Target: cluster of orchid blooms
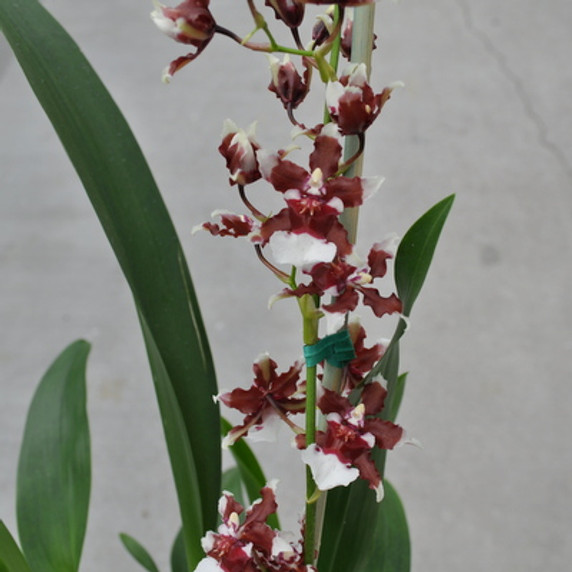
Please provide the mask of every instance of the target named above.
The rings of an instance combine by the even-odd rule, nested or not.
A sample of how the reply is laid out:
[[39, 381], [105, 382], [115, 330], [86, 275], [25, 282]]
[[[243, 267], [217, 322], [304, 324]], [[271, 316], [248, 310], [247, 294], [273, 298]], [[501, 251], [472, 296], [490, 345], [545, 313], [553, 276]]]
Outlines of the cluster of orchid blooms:
[[[345, 209], [358, 207], [376, 192], [383, 178], [347, 175], [363, 151], [366, 132], [391, 95], [392, 86], [375, 93], [368, 82], [365, 64], [348, 63], [339, 76], [325, 59], [337, 38], [340, 53], [350, 59], [352, 17], [347, 7], [369, 4], [371, 0], [324, 1], [314, 0], [264, 0], [277, 19], [290, 28], [296, 48], [287, 48], [277, 45], [253, 0], [246, 0], [257, 27], [269, 36], [266, 44], [254, 43], [218, 25], [209, 10], [209, 0], [186, 0], [173, 9], [159, 4], [151, 16], [159, 28], [177, 41], [194, 47], [194, 51], [173, 61], [165, 72], [166, 80], [200, 54], [217, 32], [253, 50], [269, 52], [271, 82], [268, 88], [279, 98], [294, 126], [295, 136], [310, 138], [313, 147], [306, 168], [288, 158], [291, 148], [271, 153], [259, 146], [252, 126], [246, 131], [226, 120], [219, 150], [226, 162], [230, 178], [246, 208], [247, 214], [215, 213], [216, 222], [206, 222], [199, 227], [219, 236], [242, 237], [252, 242], [259, 258], [286, 286], [274, 298], [296, 297], [306, 325], [305, 345], [318, 343], [318, 321], [325, 316], [328, 333], [346, 331], [353, 346], [353, 357], [341, 365], [341, 384], [333, 389], [319, 383], [325, 376], [307, 363], [305, 380], [301, 361], [279, 374], [277, 364], [265, 353], [255, 362], [253, 386], [220, 394], [217, 399], [245, 415], [242, 424], [233, 427], [222, 443], [227, 447], [243, 437], [266, 439], [277, 422], [284, 421], [293, 431], [303, 462], [310, 467], [318, 496], [320, 492], [351, 483], [358, 478], [366, 479], [378, 502], [383, 498], [382, 478], [372, 458], [373, 448], [392, 449], [405, 440], [403, 428], [380, 417], [387, 391], [379, 381], [366, 378], [385, 350], [381, 343], [365, 347], [366, 332], [358, 322], [347, 318], [361, 301], [378, 317], [401, 312], [402, 304], [396, 295], [382, 296], [372, 282], [385, 276], [396, 245], [395, 237], [373, 245], [364, 261], [360, 259], [340, 218]], [[276, 510], [273, 482], [261, 491], [262, 498], [245, 511], [230, 493], [224, 493], [218, 506], [222, 522], [217, 532], [209, 532], [202, 541], [206, 556], [195, 570], [202, 571], [315, 571], [314, 558], [302, 542], [293, 542], [266, 524], [266, 518]], [[293, 114], [309, 92], [312, 76], [316, 68], [325, 85], [327, 121], [310, 127], [299, 122]], [[286, 205], [273, 215], [262, 212], [247, 198], [247, 187], [260, 180], [266, 181], [283, 199]], [[309, 46], [303, 47], [299, 30], [308, 4], [330, 5], [314, 26]], [[311, 408], [321, 413], [311, 429], [298, 426], [291, 418]], [[342, 137], [353, 136], [358, 143], [353, 156], [343, 160]], [[302, 75], [290, 58], [292, 54], [300, 57], [304, 70]], [[318, 383], [311, 404], [309, 386]], [[270, 52], [285, 52], [282, 62]]]

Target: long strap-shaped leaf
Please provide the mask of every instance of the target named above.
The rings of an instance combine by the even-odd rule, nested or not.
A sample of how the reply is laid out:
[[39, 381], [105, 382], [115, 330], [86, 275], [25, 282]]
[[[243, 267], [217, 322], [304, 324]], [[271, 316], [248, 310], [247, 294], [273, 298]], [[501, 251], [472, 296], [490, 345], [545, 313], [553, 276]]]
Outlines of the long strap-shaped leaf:
[[374, 541], [370, 548], [366, 562], [358, 569], [362, 572], [396, 572], [410, 570], [411, 562], [411, 552], [410, 539], [407, 521], [402, 503], [396, 491], [390, 483], [384, 480], [385, 495], [380, 508], [375, 526]]
[[[38, 98], [54, 126], [83, 183], [132, 290], [139, 313], [145, 324], [146, 347], [152, 348], [155, 378], [163, 420], [168, 440], [170, 433], [167, 427], [175, 418], [182, 421], [183, 435], [177, 438], [188, 444], [168, 442], [175, 477], [189, 562], [192, 566], [201, 555], [199, 540], [205, 530], [216, 525], [216, 506], [220, 485], [219, 410], [210, 397], [217, 392], [211, 356], [192, 284], [180, 245], [171, 221], [147, 164], [124, 118], [96, 74], [71, 38], [36, 0], [0, 0], [0, 24]], [[193, 462], [173, 463], [180, 447], [189, 450], [180, 452], [184, 456], [191, 452]], [[189, 496], [184, 487], [200, 491], [189, 507]], [[200, 467], [200, 471], [191, 471], [191, 466]], [[192, 529], [198, 518], [201, 525]]]
[[86, 407], [86, 362], [90, 347], [87, 342], [80, 340], [68, 346], [53, 363], [43, 377], [36, 391], [28, 412], [18, 466], [17, 489], [17, 512], [18, 528], [23, 551], [30, 566], [36, 572], [75, 572], [79, 570], [80, 560], [87, 523], [91, 477], [91, 465], [89, 428]]
[[3, 521], [0, 520], [0, 572], [31, 572], [29, 567], [21, 551]]

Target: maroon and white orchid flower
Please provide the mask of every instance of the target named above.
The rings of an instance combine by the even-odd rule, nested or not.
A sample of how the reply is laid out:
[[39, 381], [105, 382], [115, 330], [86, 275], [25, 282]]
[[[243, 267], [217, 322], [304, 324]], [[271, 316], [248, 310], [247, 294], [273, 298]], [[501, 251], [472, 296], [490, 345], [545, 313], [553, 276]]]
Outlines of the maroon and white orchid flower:
[[267, 518], [278, 510], [275, 497], [276, 481], [271, 481], [261, 491], [261, 498], [253, 503], [246, 511], [242, 521], [240, 515], [245, 511], [244, 507], [236, 501], [231, 493], [223, 492], [218, 508], [222, 522], [216, 532], [209, 531], [203, 538], [201, 543], [206, 555], [198, 564], [193, 572], [259, 572], [263, 570], [271, 570], [277, 572], [316, 572], [314, 567], [303, 564], [303, 556], [300, 542], [289, 542], [282, 532], [272, 529], [266, 522]]
[[257, 154], [261, 174], [279, 192], [283, 193], [288, 206], [261, 224], [262, 244], [269, 243], [276, 262], [297, 266], [310, 267], [321, 262], [332, 262], [336, 256], [347, 256], [352, 250], [346, 231], [338, 219], [344, 208], [358, 206], [376, 191], [384, 179], [377, 177], [369, 178], [336, 176], [342, 152], [335, 125], [330, 123], [323, 127], [315, 139], [313, 151], [310, 156], [310, 171], [283, 157], [284, 153], [271, 154], [261, 149]]
[[303, 448], [302, 459], [310, 468], [315, 481], [320, 490], [327, 490], [340, 486], [346, 486], [360, 477], [368, 481], [370, 486], [376, 493], [376, 499], [379, 503], [383, 497], [383, 482], [371, 456], [372, 448], [392, 449], [404, 440], [404, 431], [400, 426], [375, 416], [382, 410], [386, 393], [385, 388], [376, 381], [365, 386], [360, 403], [354, 407], [347, 398], [325, 388], [317, 405], [326, 417], [327, 429], [316, 433], [316, 442], [306, 447], [304, 436], [298, 436], [296, 440], [299, 447]]
[[386, 261], [393, 257], [393, 247], [387, 241], [373, 245], [368, 256], [368, 264], [359, 266], [349, 262], [349, 257], [344, 258], [340, 257], [332, 261], [326, 262], [318, 262], [303, 272], [311, 277], [309, 284], [301, 284], [295, 289], [285, 289], [279, 294], [278, 298], [293, 296], [300, 297], [310, 293], [320, 296], [328, 295], [334, 297], [331, 302], [322, 306], [322, 310], [330, 314], [339, 314], [340, 319], [348, 312], [355, 310], [359, 302], [360, 293], [364, 304], [370, 307], [377, 317], [381, 317], [386, 314], [401, 313], [403, 304], [395, 294], [386, 297], [381, 295], [375, 287], [369, 286], [375, 278], [380, 278], [384, 276], [387, 270]]
[[211, 216], [220, 218], [220, 223], [206, 222], [196, 226], [192, 230], [192, 235], [200, 230], [206, 230], [214, 236], [246, 237], [255, 242], [259, 242], [259, 227], [258, 222], [246, 215], [239, 215], [223, 210], [218, 210], [213, 212]]
[[342, 135], [352, 135], [363, 134], [378, 116], [385, 103], [390, 97], [393, 90], [398, 84], [385, 88], [380, 94], [374, 94], [373, 90], [367, 80], [366, 64], [361, 63], [347, 65], [338, 81], [328, 83], [326, 90], [326, 104], [332, 118], [337, 124]]
[[287, 415], [305, 412], [305, 398], [302, 392], [303, 384], [299, 381], [303, 363], [297, 362], [284, 373], [278, 375], [276, 362], [270, 358], [268, 354], [262, 354], [256, 361], [253, 366], [255, 376], [253, 384], [249, 389], [236, 388], [230, 392], [226, 392], [217, 396], [217, 400], [221, 401], [227, 406], [238, 410], [246, 415], [242, 424], [232, 428], [223, 440], [223, 448], [230, 446], [240, 438], [248, 435], [252, 438], [260, 440], [272, 440], [274, 436], [269, 434], [277, 427], [274, 421], [287, 420]]

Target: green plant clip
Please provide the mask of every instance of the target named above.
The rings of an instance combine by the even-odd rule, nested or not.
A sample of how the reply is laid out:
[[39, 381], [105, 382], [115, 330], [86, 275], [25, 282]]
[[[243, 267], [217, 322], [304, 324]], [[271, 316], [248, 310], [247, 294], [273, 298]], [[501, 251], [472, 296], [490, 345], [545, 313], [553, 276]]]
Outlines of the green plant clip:
[[307, 366], [312, 367], [325, 360], [335, 367], [342, 368], [350, 361], [356, 357], [354, 346], [349, 334], [348, 330], [344, 329], [334, 334], [325, 337], [314, 344], [304, 346], [304, 355]]

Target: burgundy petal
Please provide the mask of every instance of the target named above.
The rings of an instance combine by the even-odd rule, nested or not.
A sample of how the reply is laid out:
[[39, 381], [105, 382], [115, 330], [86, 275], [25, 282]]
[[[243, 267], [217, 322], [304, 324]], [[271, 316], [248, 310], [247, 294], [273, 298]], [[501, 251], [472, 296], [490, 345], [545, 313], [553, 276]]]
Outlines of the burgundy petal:
[[341, 96], [338, 103], [339, 107], [336, 116], [336, 121], [342, 135], [347, 135], [363, 133], [373, 123], [379, 112], [379, 110], [372, 109], [369, 105], [365, 105], [360, 94], [351, 92], [347, 92]]
[[234, 513], [240, 514], [244, 511], [244, 507], [236, 500], [232, 494], [224, 494], [226, 501], [223, 505], [223, 510], [221, 514], [222, 521], [226, 523], [229, 519], [231, 514]]
[[312, 283], [308, 285], [301, 284], [294, 289], [285, 289], [281, 292], [287, 295], [298, 297], [298, 298], [308, 294], [314, 295], [313, 294], [321, 295], [323, 292]]
[[294, 366], [290, 367], [288, 371], [276, 377], [272, 381], [272, 396], [275, 400], [279, 401], [283, 399], [288, 398], [297, 392], [297, 383], [299, 379], [301, 370], [301, 364], [296, 363]]
[[323, 388], [324, 393], [323, 394], [318, 401], [318, 406], [322, 412], [322, 413], [326, 415], [330, 413], [337, 413], [343, 416], [345, 412], [352, 409], [352, 406], [348, 399], [329, 389]]
[[353, 247], [349, 240], [347, 231], [343, 225], [334, 217], [330, 217], [328, 222], [329, 228], [325, 233], [325, 237], [327, 241], [332, 242], [336, 245], [338, 256], [343, 257], [348, 256], [352, 251]]
[[361, 455], [355, 459], [353, 464], [358, 468], [361, 478], [368, 481], [371, 489], [376, 489], [381, 482], [381, 477], [369, 453], [369, 452]]
[[357, 307], [359, 300], [357, 292], [352, 288], [348, 288], [331, 303], [323, 306], [323, 309], [329, 312], [344, 313], [352, 311]]
[[243, 215], [221, 214], [221, 220], [222, 226], [209, 222], [204, 223], [202, 227], [213, 235], [218, 236], [245, 237], [249, 235], [255, 227], [254, 221], [248, 217]]
[[402, 311], [402, 304], [398, 297], [394, 294], [388, 297], [382, 297], [375, 288], [360, 287], [360, 291], [362, 292], [364, 304], [370, 306], [377, 317], [380, 317], [384, 315]]
[[264, 394], [259, 388], [253, 385], [248, 389], [237, 388], [227, 393], [220, 395], [218, 399], [224, 403], [228, 407], [236, 409], [245, 414], [251, 414], [257, 412], [263, 404]]
[[247, 511], [244, 526], [246, 527], [255, 522], [265, 523], [269, 515], [275, 513], [278, 507], [273, 489], [269, 486], [265, 486], [260, 490], [261, 497], [260, 501], [254, 502], [249, 510]]
[[264, 244], [266, 244], [273, 233], [279, 231], [290, 231], [292, 227], [290, 216], [291, 212], [289, 208], [284, 208], [278, 213], [264, 222], [261, 226], [260, 235]]
[[345, 177], [337, 177], [326, 182], [325, 185], [328, 195], [339, 198], [343, 203], [345, 207], [355, 207], [360, 206], [363, 202], [363, 189], [360, 177], [349, 178]]
[[304, 192], [311, 175], [303, 168], [291, 161], [280, 159], [272, 170], [268, 179], [274, 188], [280, 192], [285, 192], [292, 189], [297, 189]]
[[389, 421], [378, 418], [367, 418], [364, 423], [364, 431], [373, 434], [376, 440], [376, 445], [383, 449], [393, 449], [398, 442], [403, 438], [403, 428]]
[[337, 138], [326, 135], [319, 135], [315, 140], [314, 145], [314, 149], [310, 157], [310, 168], [312, 172], [317, 168], [321, 169], [324, 179], [332, 177], [337, 171], [339, 167], [339, 162], [342, 155], [342, 146]]
[[340, 261], [341, 262], [323, 263], [316, 264], [309, 273], [312, 277], [314, 284], [323, 291], [334, 288], [338, 291], [343, 291], [347, 284], [349, 277], [357, 268], [344, 262]]
[[374, 415], [380, 413], [383, 408], [384, 402], [387, 392], [385, 388], [379, 382], [373, 382], [368, 384], [367, 384], [362, 392], [361, 399], [365, 406], [365, 415]]
[[368, 255], [368, 265], [370, 269], [370, 275], [373, 277], [382, 277], [386, 274], [387, 270], [387, 260], [393, 258], [392, 254], [383, 250], [379, 250], [374, 247], [373, 246]]

